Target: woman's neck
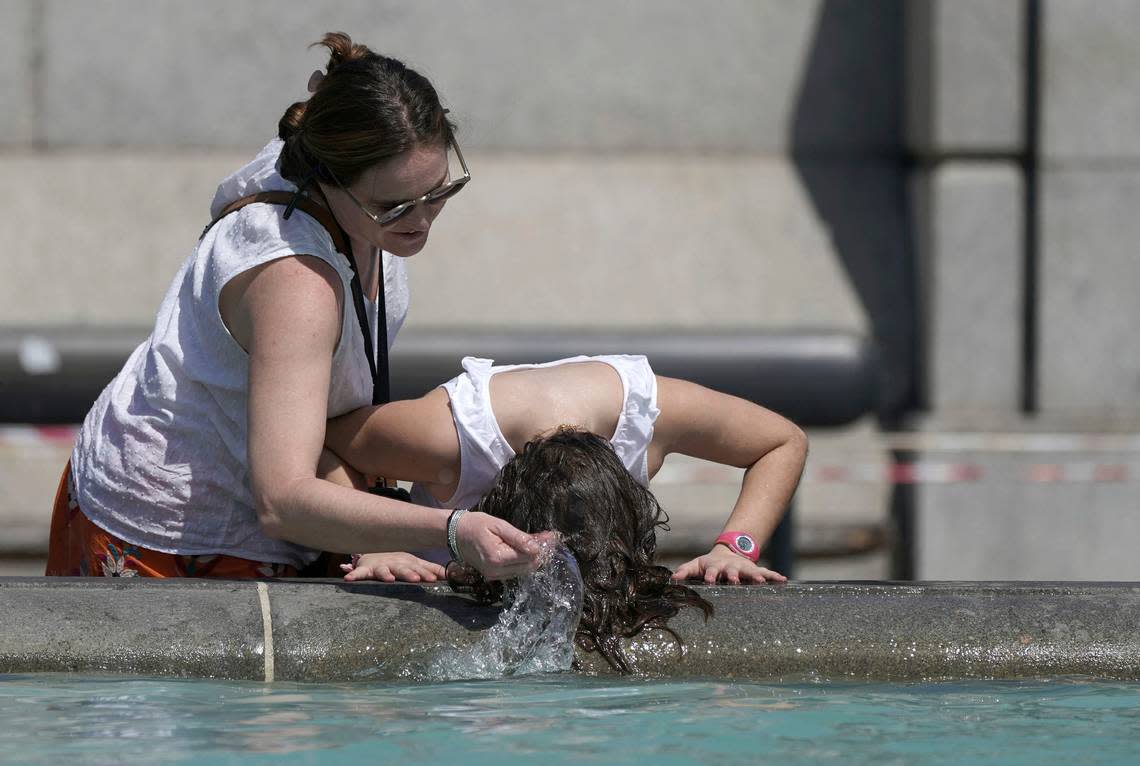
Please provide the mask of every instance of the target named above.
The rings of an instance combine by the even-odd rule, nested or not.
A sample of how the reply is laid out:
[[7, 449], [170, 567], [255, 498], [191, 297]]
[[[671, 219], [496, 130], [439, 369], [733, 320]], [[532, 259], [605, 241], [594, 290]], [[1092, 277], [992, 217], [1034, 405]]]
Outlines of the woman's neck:
[[381, 260], [379, 249], [364, 241], [353, 239], [351, 243], [351, 247], [364, 294], [369, 300], [376, 300], [379, 288], [378, 271]]
[[[371, 300], [376, 300], [379, 288], [378, 269], [381, 261], [379, 249], [363, 239], [354, 238], [350, 236], [349, 242], [355, 267], [357, 271], [365, 297]], [[321, 185], [317, 184], [314, 188], [315, 193], [310, 195], [313, 199], [326, 208], [335, 219], [336, 215]]]

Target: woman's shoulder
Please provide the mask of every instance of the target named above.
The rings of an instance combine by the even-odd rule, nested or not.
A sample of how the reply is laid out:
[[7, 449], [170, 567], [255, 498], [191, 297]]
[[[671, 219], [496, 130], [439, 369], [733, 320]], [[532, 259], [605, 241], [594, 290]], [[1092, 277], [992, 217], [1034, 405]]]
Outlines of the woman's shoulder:
[[328, 263], [346, 283], [351, 279], [351, 269], [346, 258], [336, 250], [331, 235], [318, 221], [300, 210], [294, 211], [288, 219], [284, 218], [284, 205], [269, 203], [251, 203], [229, 214], [217, 222], [200, 242], [198, 255], [209, 271], [216, 272], [223, 283], [234, 275], [279, 258], [291, 256], [314, 256]]
[[[206, 230], [199, 247], [199, 255], [225, 263], [237, 260], [245, 269], [274, 258], [289, 254], [317, 256], [327, 261], [340, 271], [348, 269], [347, 261], [337, 254], [331, 235], [320, 222], [299, 208], [285, 218], [285, 202], [296, 189], [295, 184], [280, 175], [278, 167], [282, 141], [274, 139], [263, 147], [254, 159], [219, 183], [210, 208], [213, 224]], [[220, 218], [226, 207], [248, 196], [264, 192], [280, 192], [281, 202], [252, 202]]]
[[265, 145], [252, 160], [222, 180], [218, 185], [210, 207], [210, 219], [217, 218], [225, 207], [233, 201], [250, 194], [265, 191], [293, 191], [296, 187], [278, 173], [278, 162], [283, 143], [280, 139], [275, 138]]

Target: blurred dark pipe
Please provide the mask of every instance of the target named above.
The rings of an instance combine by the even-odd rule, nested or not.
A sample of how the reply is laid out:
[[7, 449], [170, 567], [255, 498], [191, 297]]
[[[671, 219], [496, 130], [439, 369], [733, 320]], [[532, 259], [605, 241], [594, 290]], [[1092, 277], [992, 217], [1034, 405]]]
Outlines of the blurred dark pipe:
[[[541, 362], [581, 354], [645, 354], [658, 374], [685, 379], [762, 404], [805, 426], [839, 426], [875, 411], [878, 362], [874, 348], [865, 338], [846, 332], [828, 331], [744, 332], [510, 331], [460, 330], [412, 330], [402, 333], [391, 356], [392, 395], [395, 399], [417, 397], [458, 374], [463, 355], [485, 356], [501, 363]], [[80, 423], [95, 399], [146, 335], [142, 329], [66, 327], [34, 330], [0, 329], [0, 423]]]

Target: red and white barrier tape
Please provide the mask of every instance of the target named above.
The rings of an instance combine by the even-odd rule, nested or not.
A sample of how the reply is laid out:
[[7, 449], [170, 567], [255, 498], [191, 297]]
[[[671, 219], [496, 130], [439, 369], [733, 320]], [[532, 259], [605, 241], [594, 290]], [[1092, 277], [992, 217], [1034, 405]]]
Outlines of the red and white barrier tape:
[[[802, 483], [823, 484], [943, 484], [977, 483], [986, 481], [1026, 483], [1120, 483], [1140, 480], [1140, 461], [1129, 463], [1107, 463], [1083, 461], [1016, 463], [1008, 460], [998, 464], [928, 460], [881, 464], [865, 463], [843, 464], [813, 462], [809, 460], [802, 478]], [[740, 481], [741, 470], [719, 465], [695, 463], [675, 464], [666, 463], [654, 479], [655, 485], [736, 483]]]
[[0, 426], [0, 449], [11, 447], [16, 448], [24, 448], [47, 447], [55, 448], [68, 446], [74, 443], [78, 427], [70, 425], [50, 426]]
[[[1001, 461], [961, 461], [924, 458], [900, 462], [823, 462], [810, 458], [801, 479], [803, 483], [918, 484], [951, 484], [990, 481], [1040, 484], [1063, 483], [1116, 483], [1140, 481], [1140, 438], [1126, 435], [964, 434], [921, 435], [924, 448], [909, 434], [883, 434], [883, 441], [890, 444], [906, 442], [908, 451], [952, 452], [957, 451], [1005, 453]], [[24, 454], [36, 449], [50, 450], [57, 454], [73, 445], [77, 430], [76, 426], [0, 426], [0, 456]], [[735, 483], [740, 481], [741, 469], [699, 461], [667, 462], [654, 479], [654, 485]], [[1111, 462], [1068, 457], [1053, 461], [1018, 462], [1010, 453], [1096, 453], [1106, 451], [1136, 454], [1132, 460]], [[1014, 450], [1015, 438], [1022, 438], [1023, 450]]]
[[[1120, 483], [1140, 480], [1140, 462], [1116, 463], [1081, 461], [1018, 463], [1006, 460], [999, 464], [919, 460], [910, 462], [877, 464], [865, 463], [844, 464], [808, 462], [800, 482], [816, 484], [947, 484], [976, 483], [989, 481], [1039, 484], [1046, 483]], [[654, 479], [654, 484], [714, 484], [739, 482], [741, 470], [713, 464], [665, 464]]]

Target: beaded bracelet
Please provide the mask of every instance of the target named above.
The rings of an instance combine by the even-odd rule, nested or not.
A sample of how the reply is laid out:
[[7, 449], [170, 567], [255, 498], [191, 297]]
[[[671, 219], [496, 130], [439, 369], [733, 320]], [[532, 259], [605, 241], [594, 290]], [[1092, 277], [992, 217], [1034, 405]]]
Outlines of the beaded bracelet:
[[447, 525], [447, 544], [449, 553], [453, 560], [462, 565], [464, 563], [458, 551], [457, 538], [457, 531], [459, 519], [467, 512], [467, 509], [456, 509], [450, 514]]

